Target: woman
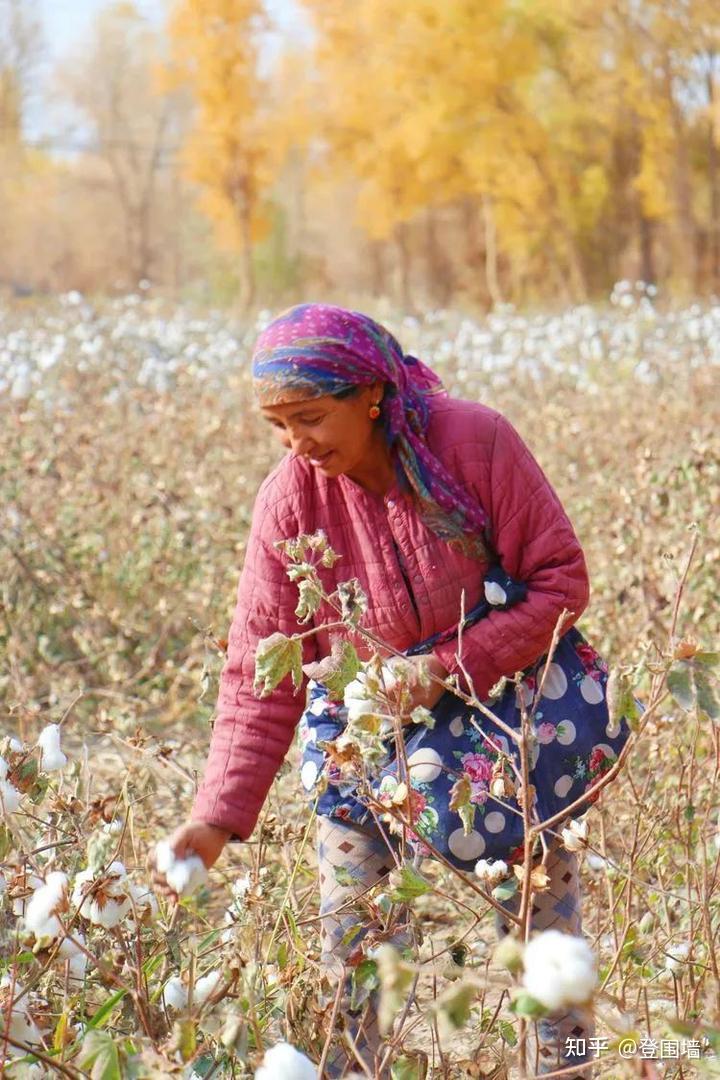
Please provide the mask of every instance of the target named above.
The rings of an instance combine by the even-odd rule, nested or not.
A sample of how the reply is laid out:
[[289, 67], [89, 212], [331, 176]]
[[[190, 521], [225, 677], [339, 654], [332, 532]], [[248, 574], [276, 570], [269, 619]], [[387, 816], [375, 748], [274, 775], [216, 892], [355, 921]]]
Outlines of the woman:
[[[511, 675], [538, 659], [547, 649], [560, 612], [566, 608], [576, 620], [588, 602], [588, 579], [582, 550], [559, 501], [535, 460], [509, 423], [491, 408], [447, 396], [438, 377], [418, 359], [405, 355], [393, 335], [368, 317], [330, 305], [296, 306], [275, 320], [260, 336], [253, 357], [254, 388], [262, 413], [289, 452], [261, 485], [256, 503], [220, 687], [209, 759], [188, 823], [176, 830], [170, 841], [178, 857], [194, 850], [211, 867], [228, 841], [249, 838], [272, 782], [288, 750], [305, 702], [287, 677], [266, 700], [253, 696], [254, 654], [258, 640], [278, 630], [288, 634], [306, 629], [296, 619], [297, 593], [274, 541], [324, 529], [332, 548], [343, 556], [335, 568], [324, 571], [326, 587], [357, 576], [370, 602], [362, 626], [401, 652], [457, 623], [463, 589], [470, 604], [477, 597], [492, 550], [510, 575], [527, 584], [527, 599], [509, 610], [497, 610], [464, 632], [462, 658], [456, 657], [456, 638], [437, 645], [425, 661], [437, 678], [466, 672], [481, 700], [502, 675]], [[379, 833], [329, 817], [319, 817], [322, 962], [338, 974], [351, 945], [342, 940], [355, 915], [333, 915], [331, 911], [387, 874], [393, 859]], [[535, 896], [532, 927], [580, 933], [578, 870], [574, 855], [553, 846], [547, 867], [551, 888]], [[587, 1035], [580, 1018], [568, 1013], [540, 1026], [538, 1068], [545, 1073], [566, 1064], [565, 1039]], [[349, 1014], [346, 1018], [368, 1063], [379, 1045], [373, 1016], [364, 1015], [362, 1027]], [[332, 641], [327, 630], [304, 638], [304, 664], [330, 654]], [[443, 692], [438, 681], [428, 689], [417, 686], [414, 703], [432, 707]], [[352, 886], [339, 885], [331, 867], [346, 865], [355, 879]], [[330, 1062], [329, 1075], [343, 1074], [339, 1053]], [[172, 894], [162, 876], [155, 874], [158, 890]]]

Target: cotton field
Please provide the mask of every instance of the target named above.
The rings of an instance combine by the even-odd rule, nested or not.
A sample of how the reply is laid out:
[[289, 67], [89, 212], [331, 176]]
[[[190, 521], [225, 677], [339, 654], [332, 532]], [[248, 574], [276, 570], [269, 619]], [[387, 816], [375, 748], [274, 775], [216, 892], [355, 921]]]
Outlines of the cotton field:
[[[243, 326], [223, 313], [174, 308], [148, 294], [101, 301], [71, 293], [46, 302], [0, 308], [0, 865], [0, 1057], [7, 1077], [256, 1077], [266, 1080], [314, 1077], [333, 1037], [332, 992], [319, 977], [314, 826], [297, 774], [298, 746], [280, 772], [251, 843], [229, 845], [207, 879], [202, 866], [175, 862], [161, 843], [188, 811], [203, 763], [255, 490], [282, 452], [251, 401], [248, 359], [253, 338], [274, 312]], [[415, 958], [370, 948], [357, 968], [391, 1017], [387, 1075], [400, 1078], [530, 1076], [521, 1051], [527, 1027], [559, 1002], [594, 1007], [596, 1076], [716, 1076], [720, 1049], [720, 738], [718, 573], [720, 560], [720, 303], [676, 307], [642, 282], [620, 282], [605, 304], [543, 313], [503, 308], [481, 318], [446, 310], [406, 316], [377, 301], [366, 308], [394, 331], [406, 350], [433, 365], [452, 392], [502, 410], [528, 442], [567, 508], [587, 555], [594, 595], [580, 626], [646, 708], [623, 772], [583, 820], [565, 825], [561, 841], [583, 859], [585, 942], [549, 931], [526, 944], [495, 940], [492, 909], [477, 893], [507, 888], [509, 866], [481, 859], [471, 882], [429, 859], [364, 898], [377, 916], [395, 895], [409, 901], [421, 944]], [[151, 892], [148, 859], [160, 842], [159, 856], [184, 896], [173, 908]]]

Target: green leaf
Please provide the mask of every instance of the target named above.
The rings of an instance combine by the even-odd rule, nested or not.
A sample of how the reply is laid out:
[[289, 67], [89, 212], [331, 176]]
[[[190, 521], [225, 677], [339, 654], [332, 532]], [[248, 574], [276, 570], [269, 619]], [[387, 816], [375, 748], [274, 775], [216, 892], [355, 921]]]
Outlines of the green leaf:
[[391, 1066], [390, 1074], [391, 1080], [424, 1080], [427, 1074], [427, 1060], [425, 1056], [420, 1053], [413, 1055], [404, 1055], [395, 1059]]
[[512, 1047], [517, 1046], [517, 1034], [514, 1025], [510, 1022], [502, 1019], [497, 1022], [498, 1029], [503, 1040], [506, 1044]]
[[0, 824], [0, 861], [4, 861], [12, 847], [12, 835], [8, 827], [4, 824]]
[[351, 995], [350, 1008], [354, 1011], [362, 1007], [369, 997], [372, 991], [378, 988], [380, 984], [376, 960], [366, 958], [353, 969], [351, 977]]
[[85, 1069], [91, 1068], [90, 1077], [94, 1080], [122, 1080], [119, 1052], [115, 1040], [109, 1033], [92, 1030], [86, 1033], [82, 1043], [79, 1060], [80, 1065]]
[[298, 604], [295, 610], [295, 615], [301, 623], [307, 623], [318, 610], [322, 599], [322, 594], [316, 583], [311, 580], [302, 580], [299, 585], [299, 597]]
[[515, 994], [509, 1006], [510, 1010], [517, 1015], [523, 1016], [530, 1019], [542, 1017], [547, 1015], [548, 1011], [545, 1006], [536, 999], [525, 990], [518, 990]]
[[87, 1029], [91, 1030], [99, 1028], [109, 1017], [117, 1005], [127, 993], [127, 989], [122, 989], [117, 991], [105, 1002], [95, 1012], [88, 1022]]
[[409, 903], [428, 892], [431, 888], [431, 884], [409, 863], [404, 863], [402, 867], [391, 872], [388, 879], [389, 889], [388, 894], [393, 902]]
[[333, 871], [337, 884], [343, 887], [353, 887], [356, 883], [356, 879], [346, 867], [342, 866], [333, 866]]
[[301, 580], [309, 576], [315, 576], [315, 568], [313, 564], [309, 562], [301, 562], [286, 568], [286, 572], [291, 581], [296, 581]]
[[622, 668], [613, 668], [610, 673], [607, 684], [606, 695], [610, 727], [618, 729], [623, 718], [630, 722], [637, 720], [639, 715], [639, 708], [633, 694], [632, 669]]
[[696, 664], [700, 664], [707, 667], [714, 668], [720, 666], [720, 652], [703, 651], [695, 653], [693, 659]]
[[403, 963], [397, 950], [392, 945], [385, 943], [378, 948], [375, 958], [380, 982], [380, 991], [378, 1009], [378, 1023], [381, 1034], [387, 1034], [391, 1028], [394, 1018], [403, 1006], [406, 994], [413, 981], [414, 975], [412, 969]]
[[46, 775], [41, 775], [36, 781], [28, 792], [30, 800], [34, 805], [38, 805], [43, 801], [50, 783], [50, 778]]
[[254, 693], [261, 698], [271, 693], [288, 674], [292, 674], [293, 683], [297, 690], [302, 684], [302, 642], [297, 637], [290, 637], [278, 631], [258, 643], [255, 656], [255, 677], [253, 687]]
[[500, 902], [504, 902], [512, 898], [517, 893], [519, 881], [515, 876], [502, 882], [493, 889], [491, 893], [494, 899]]
[[303, 669], [308, 676], [326, 687], [331, 698], [335, 700], [342, 700], [346, 686], [355, 679], [360, 669], [360, 662], [354, 646], [348, 641], [335, 641], [332, 646], [331, 654], [325, 657], [319, 662], [306, 665]]
[[690, 665], [685, 661], [676, 661], [669, 670], [667, 677], [667, 685], [674, 700], [684, 711], [689, 711], [694, 707], [696, 699], [692, 684]]
[[430, 730], [434, 729], [435, 725], [435, 718], [432, 712], [423, 706], [418, 706], [413, 709], [410, 715], [411, 719], [414, 724], [423, 724]]
[[176, 1020], [173, 1026], [173, 1044], [175, 1049], [179, 1052], [182, 1059], [185, 1062], [189, 1061], [193, 1056], [197, 1048], [197, 1041], [196, 1022], [191, 1018], [185, 1018], [181, 1020]]
[[442, 1042], [449, 1041], [456, 1032], [466, 1024], [470, 1017], [472, 1007], [479, 994], [479, 988], [476, 981], [463, 980], [452, 985], [440, 995], [433, 1008], [437, 1018], [439, 1035]]
[[17, 786], [25, 790], [37, 781], [38, 775], [38, 762], [33, 758], [28, 756], [17, 768]]
[[709, 720], [714, 721], [720, 720], [720, 705], [715, 687], [711, 682], [707, 672], [696, 668], [694, 673], [698, 708]]

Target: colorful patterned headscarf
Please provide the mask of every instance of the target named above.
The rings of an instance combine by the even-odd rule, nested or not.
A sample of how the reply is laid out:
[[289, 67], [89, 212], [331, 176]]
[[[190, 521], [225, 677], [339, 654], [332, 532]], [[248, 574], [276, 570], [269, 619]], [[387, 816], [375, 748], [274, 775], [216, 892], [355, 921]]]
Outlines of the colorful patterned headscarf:
[[325, 304], [298, 305], [281, 314], [259, 335], [252, 358], [253, 385], [260, 404], [272, 406], [337, 393], [355, 386], [381, 381], [386, 385], [381, 405], [386, 436], [393, 455], [400, 485], [416, 493], [422, 518], [435, 533], [468, 553], [482, 558], [488, 554], [484, 540], [488, 520], [481, 506], [462, 488], [429, 449], [425, 437], [429, 416], [429, 397], [447, 394], [439, 377], [418, 358], [405, 354], [392, 333], [366, 315]]

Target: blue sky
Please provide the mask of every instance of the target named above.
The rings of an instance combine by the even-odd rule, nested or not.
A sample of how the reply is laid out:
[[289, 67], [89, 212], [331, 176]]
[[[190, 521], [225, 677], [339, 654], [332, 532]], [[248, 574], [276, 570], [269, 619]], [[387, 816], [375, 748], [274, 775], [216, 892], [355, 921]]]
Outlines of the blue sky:
[[[38, 0], [39, 11], [45, 37], [46, 50], [50, 57], [57, 58], [85, 36], [98, 12], [109, 5], [110, 0]], [[158, 24], [163, 22], [168, 6], [167, 0], [133, 0], [135, 7], [150, 20]], [[281, 23], [293, 22], [295, 5], [293, 0], [266, 0], [265, 6], [272, 16]]]
[[[39, 138], [51, 132], [54, 124], [48, 104], [43, 98], [44, 88], [56, 63], [86, 38], [98, 13], [112, 4], [113, 0], [35, 0], [43, 34], [43, 60], [38, 75], [37, 91], [30, 102], [27, 130], [31, 138]], [[274, 21], [281, 27], [297, 30], [299, 17], [295, 0], [265, 0], [265, 6]], [[163, 24], [171, 0], [132, 0], [136, 9], [150, 21], [159, 26]]]

